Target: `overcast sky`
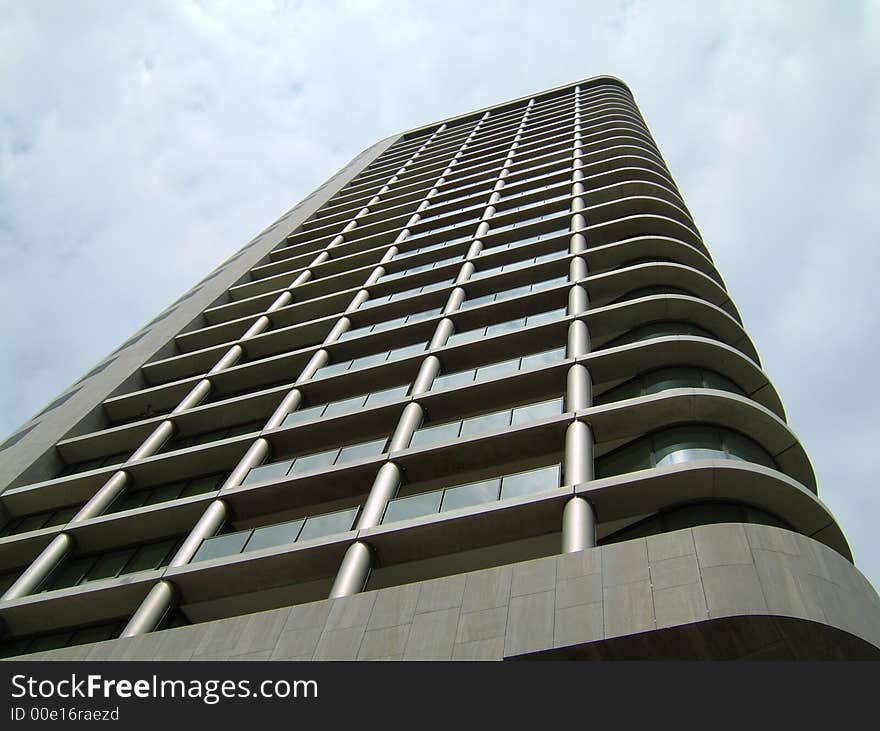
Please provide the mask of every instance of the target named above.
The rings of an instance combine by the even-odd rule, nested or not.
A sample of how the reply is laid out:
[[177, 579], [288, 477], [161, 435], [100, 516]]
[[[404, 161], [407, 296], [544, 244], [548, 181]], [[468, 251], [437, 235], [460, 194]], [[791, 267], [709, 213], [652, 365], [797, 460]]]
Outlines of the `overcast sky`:
[[400, 130], [593, 75], [614, 74], [628, 82], [714, 257], [817, 472], [821, 497], [838, 518], [864, 573], [880, 588], [880, 487], [877, 483], [880, 403], [875, 374], [880, 355], [880, 195], [880, 3], [840, 2], [536, 2], [517, 1], [247, 2], [0, 0], [0, 383], [0, 441], [215, 266], [371, 143]]

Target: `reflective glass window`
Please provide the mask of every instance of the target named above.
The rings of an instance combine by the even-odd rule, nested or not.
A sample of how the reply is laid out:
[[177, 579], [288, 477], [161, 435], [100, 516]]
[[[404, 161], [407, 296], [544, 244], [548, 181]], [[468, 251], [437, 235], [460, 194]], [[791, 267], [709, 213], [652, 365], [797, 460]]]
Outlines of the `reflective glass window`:
[[334, 448], [329, 450], [302, 456], [296, 458], [289, 473], [291, 475], [297, 475], [332, 466], [337, 458], [339, 452], [339, 448]]
[[479, 434], [491, 431], [502, 429], [510, 425], [511, 414], [510, 410], [506, 410], [463, 419], [461, 433], [462, 438]]
[[468, 384], [473, 382], [475, 377], [475, 370], [464, 371], [437, 376], [432, 383], [432, 390], [438, 390], [446, 388], [450, 388]]
[[269, 463], [256, 467], [250, 470], [241, 484], [254, 484], [260, 482], [275, 480], [284, 477], [288, 472], [292, 464], [292, 460], [281, 460], [283, 461]]
[[441, 510], [445, 511], [468, 507], [498, 500], [501, 478], [495, 478], [489, 480], [481, 481], [446, 489], [443, 494]]
[[515, 373], [519, 370], [520, 363], [520, 359], [514, 359], [479, 367], [476, 372], [476, 381], [490, 380], [510, 374]]
[[327, 404], [326, 408], [323, 414], [325, 418], [340, 414], [349, 413], [363, 407], [366, 401], [366, 395], [362, 394], [357, 396], [339, 400]]
[[511, 498], [554, 489], [560, 487], [560, 465], [552, 465], [547, 467], [506, 475], [502, 478], [501, 489], [501, 498]]
[[170, 554], [177, 544], [177, 539], [168, 539], [168, 540], [139, 547], [130, 561], [125, 567], [123, 573], [127, 574], [139, 571], [156, 569], [163, 565], [171, 558]]
[[277, 546], [287, 545], [295, 542], [305, 521], [303, 518], [283, 523], [256, 528], [248, 540], [244, 550], [249, 551], [254, 551]]
[[191, 562], [206, 560], [238, 554], [242, 551], [250, 535], [251, 531], [247, 530], [212, 537], [205, 539], [200, 546], [193, 557]]
[[430, 492], [396, 499], [389, 501], [382, 523], [388, 523], [415, 518], [438, 512], [440, 508], [440, 504], [443, 491], [439, 490]]
[[[320, 404], [320, 405], [302, 408], [296, 410], [288, 414], [282, 422], [282, 426], [288, 426], [292, 424], [304, 422], [321, 416], [327, 404]], [[322, 375], [326, 375], [323, 368], [321, 370]]]
[[365, 406], [370, 407], [390, 402], [404, 397], [408, 394], [409, 388], [409, 384], [402, 385], [393, 387], [379, 391], [374, 392], [368, 395]]
[[298, 542], [309, 540], [348, 531], [352, 527], [358, 508], [352, 508], [332, 513], [307, 518], [298, 538]]
[[562, 404], [562, 399], [560, 398], [518, 407], [513, 410], [513, 414], [512, 425], [523, 424], [539, 420], [563, 413]]
[[341, 449], [340, 455], [337, 463], [339, 464], [368, 458], [382, 454], [387, 438], [380, 439], [347, 446]]

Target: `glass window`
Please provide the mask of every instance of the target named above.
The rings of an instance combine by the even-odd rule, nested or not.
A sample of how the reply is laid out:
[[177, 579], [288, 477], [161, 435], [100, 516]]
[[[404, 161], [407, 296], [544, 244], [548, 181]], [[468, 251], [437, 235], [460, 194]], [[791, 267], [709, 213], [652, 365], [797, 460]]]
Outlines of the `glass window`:
[[656, 464], [659, 466], [697, 459], [704, 459], [723, 458], [723, 448], [718, 430], [712, 427], [698, 426], [689, 426], [670, 429], [655, 434], [653, 438]]
[[298, 540], [300, 542], [350, 530], [357, 514], [358, 508], [352, 508], [332, 513], [307, 518]]
[[291, 475], [297, 475], [320, 469], [329, 467], [333, 465], [339, 453], [339, 448], [332, 449], [296, 458], [289, 473]]
[[566, 317], [566, 308], [561, 308], [555, 310], [531, 315], [526, 318], [526, 324], [530, 326], [543, 324], [549, 322], [554, 322]]
[[468, 370], [442, 375], [435, 378], [432, 384], [432, 390], [437, 389], [451, 388], [471, 383], [474, 381], [476, 370]]
[[356, 369], [372, 366], [384, 362], [388, 357], [387, 351], [359, 357], [353, 360], [353, 368]]
[[722, 433], [724, 443], [728, 451], [731, 458], [751, 462], [775, 469], [777, 465], [766, 451], [752, 440], [742, 435], [735, 432], [724, 430]]
[[727, 378], [713, 371], [706, 370], [702, 372], [704, 386], [707, 388], [723, 390], [739, 394], [745, 394], [737, 385]]
[[524, 327], [526, 323], [526, 318], [518, 318], [516, 319], [490, 325], [486, 329], [486, 337], [488, 337], [516, 331]]
[[176, 499], [180, 494], [183, 487], [183, 483], [174, 483], [150, 490], [144, 505], [152, 505]]
[[136, 551], [134, 548], [123, 549], [123, 550], [110, 552], [99, 557], [95, 562], [85, 577], [84, 581], [90, 581], [113, 577], [117, 576], [124, 568]]
[[456, 439], [458, 435], [461, 424], [459, 421], [449, 423], [425, 427], [418, 430], [414, 433], [410, 443], [410, 447], [418, 447]]
[[445, 511], [468, 507], [498, 500], [501, 478], [492, 479], [446, 489], [443, 495], [441, 510]]
[[448, 338], [446, 345], [456, 345], [464, 343], [473, 342], [482, 339], [485, 333], [485, 328], [477, 328], [479, 329], [470, 330], [459, 333], [455, 333]]
[[643, 395], [643, 388], [641, 379], [633, 379], [602, 394], [595, 399], [595, 404], [604, 404], [611, 403], [616, 401], [639, 397]]
[[645, 394], [652, 394], [674, 388], [688, 388], [701, 387], [701, 378], [699, 370], [695, 368], [674, 368], [655, 371], [644, 376]]
[[480, 306], [494, 301], [496, 294], [489, 294], [466, 300], [460, 305], [460, 310], [468, 309]]
[[390, 402], [404, 397], [408, 394], [409, 388], [409, 383], [378, 391], [369, 394], [364, 405], [370, 407]]
[[387, 330], [405, 324], [407, 320], [407, 316], [401, 316], [396, 318], [395, 318], [378, 323], [372, 326], [376, 332]]
[[480, 381], [492, 379], [515, 373], [519, 370], [520, 359], [518, 358], [488, 365], [478, 368], [476, 372], [476, 380]]
[[498, 299], [506, 299], [529, 293], [532, 289], [532, 285], [523, 285], [517, 287], [511, 288], [503, 291], [498, 294]]
[[518, 407], [513, 410], [512, 425], [523, 424], [557, 415], [563, 413], [562, 404], [562, 399], [554, 399], [546, 401]]
[[276, 546], [287, 545], [295, 542], [305, 521], [303, 518], [283, 523], [256, 528], [251, 535], [244, 550], [253, 551]]
[[330, 363], [323, 366], [318, 370], [319, 377], [325, 377], [339, 374], [347, 371], [352, 365], [351, 359], [337, 363]]
[[422, 342], [394, 349], [390, 351], [389, 359], [395, 359], [407, 357], [424, 351], [428, 342]]
[[366, 395], [362, 394], [357, 396], [332, 402], [328, 404], [324, 413], [324, 417], [329, 417], [340, 414], [348, 413], [356, 410], [364, 406], [366, 399]]
[[149, 496], [150, 490], [143, 489], [128, 493], [123, 493], [112, 505], [111, 512], [118, 512], [142, 507]]
[[198, 477], [193, 479], [188, 482], [181, 493], [180, 497], [188, 497], [202, 494], [217, 489], [220, 483], [220, 478], [216, 475], [208, 475], [210, 476]]
[[50, 590], [71, 587], [77, 585], [84, 577], [94, 562], [94, 558], [90, 556], [64, 561], [49, 578], [45, 589]]
[[206, 560], [238, 554], [242, 551], [251, 533], [250, 529], [237, 532], [214, 536], [204, 540], [192, 558], [191, 562]]
[[171, 557], [171, 553], [175, 548], [177, 544], [177, 539], [168, 539], [168, 540], [143, 546], [139, 548], [122, 573], [128, 574], [139, 571], [156, 569], [164, 565]]
[[[320, 417], [326, 407], [326, 404], [320, 404], [320, 405], [302, 408], [296, 410], [288, 414], [282, 422], [282, 426], [288, 426], [292, 424], [304, 422], [314, 418]], [[327, 375], [323, 367], [321, 370], [322, 375]]]
[[543, 366], [557, 363], [565, 359], [565, 348], [563, 347], [528, 355], [522, 358], [520, 369], [526, 370]]
[[603, 456], [597, 460], [597, 477], [605, 477], [628, 473], [652, 467], [650, 444], [648, 440], [640, 440], [635, 443], [614, 451]]
[[285, 460], [277, 462], [269, 463], [254, 468], [250, 470], [242, 482], [243, 485], [280, 479], [286, 475], [290, 469], [293, 460]]
[[465, 419], [462, 423], [461, 436], [465, 437], [505, 428], [510, 425], [511, 414], [511, 410], [504, 410]]
[[16, 527], [16, 533], [22, 533], [42, 528], [45, 524], [48, 516], [45, 512], [25, 517], [20, 520]]
[[560, 487], [560, 465], [551, 466], [503, 476], [501, 487], [501, 498], [511, 498], [554, 489]]
[[368, 458], [382, 454], [387, 438], [380, 439], [347, 446], [342, 449], [337, 463], [340, 464]]
[[532, 285], [531, 291], [538, 291], [554, 287], [567, 282], [569, 278], [566, 276], [561, 276], [539, 282]]
[[59, 509], [53, 512], [43, 527], [50, 527], [65, 524], [75, 516], [79, 512], [80, 508], [79, 506], [71, 506]]
[[424, 515], [433, 514], [439, 511], [443, 490], [438, 490], [427, 493], [394, 499], [389, 502], [382, 523], [388, 523], [420, 517]]

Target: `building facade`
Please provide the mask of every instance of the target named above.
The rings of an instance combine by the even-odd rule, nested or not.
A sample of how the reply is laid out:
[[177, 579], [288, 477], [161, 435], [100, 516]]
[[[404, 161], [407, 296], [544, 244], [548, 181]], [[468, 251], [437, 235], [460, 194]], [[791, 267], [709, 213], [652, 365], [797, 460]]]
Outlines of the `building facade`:
[[613, 77], [596, 77], [396, 135], [373, 146], [223, 264], [0, 445], [0, 609], [3, 655], [36, 658], [506, 659], [535, 658], [880, 658], [880, 601], [856, 567], [841, 529], [819, 499], [810, 460], [786, 423], [783, 407], [627, 86]]

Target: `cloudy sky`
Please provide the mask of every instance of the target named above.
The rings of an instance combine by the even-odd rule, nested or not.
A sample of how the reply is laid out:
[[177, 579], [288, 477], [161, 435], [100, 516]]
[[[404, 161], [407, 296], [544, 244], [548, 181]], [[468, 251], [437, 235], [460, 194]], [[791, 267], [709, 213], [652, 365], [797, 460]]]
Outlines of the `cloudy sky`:
[[514, 0], [375, 2], [281, 2], [0, 0], [0, 383], [0, 440], [266, 225], [370, 144], [399, 130], [596, 74], [615, 74], [629, 83], [710, 248], [819, 476], [820, 492], [847, 534], [861, 569], [880, 587], [880, 491], [876, 482], [880, 397], [872, 385], [880, 352], [880, 222], [877, 178], [880, 162], [880, 3], [840, 2], [567, 2]]

